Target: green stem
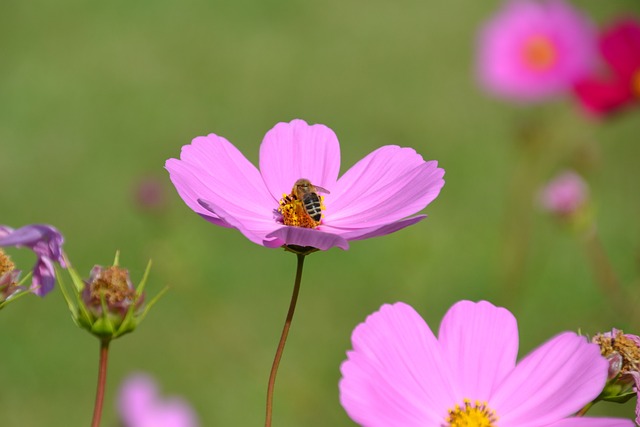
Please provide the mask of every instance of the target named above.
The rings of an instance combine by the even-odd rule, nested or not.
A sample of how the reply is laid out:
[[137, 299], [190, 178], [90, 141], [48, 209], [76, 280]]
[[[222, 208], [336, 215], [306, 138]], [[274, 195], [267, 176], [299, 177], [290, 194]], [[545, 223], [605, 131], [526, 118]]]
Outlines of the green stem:
[[110, 340], [101, 340], [99, 366], [97, 388], [92, 422], [91, 427], [99, 427], [101, 419], [104, 398], [106, 383], [108, 356], [108, 352]]
[[291, 325], [299, 292], [302, 274], [305, 255], [298, 253], [297, 256], [297, 269], [293, 292], [285, 322], [277, 349], [272, 366], [269, 379], [267, 392], [266, 415], [265, 427], [271, 427], [273, 396], [276, 376], [278, 368], [284, 349], [288, 333]]
[[596, 226], [592, 225], [584, 235], [584, 243], [587, 256], [589, 257], [595, 278], [605, 296], [609, 298], [613, 305], [622, 312], [624, 317], [630, 316], [634, 310], [629, 304], [629, 300], [625, 296], [624, 291], [613, 267], [607, 255], [603, 245], [599, 237]]
[[580, 417], [584, 416], [589, 409], [593, 406], [594, 402], [590, 402], [581, 409], [575, 414], [576, 417]]

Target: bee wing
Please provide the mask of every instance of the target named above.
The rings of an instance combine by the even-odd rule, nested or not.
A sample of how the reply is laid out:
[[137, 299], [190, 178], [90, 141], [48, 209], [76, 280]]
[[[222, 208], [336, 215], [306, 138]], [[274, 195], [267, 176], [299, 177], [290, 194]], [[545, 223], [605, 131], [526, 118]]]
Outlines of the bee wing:
[[326, 189], [322, 187], [314, 185], [316, 191], [322, 193], [326, 194], [330, 194], [329, 190]]

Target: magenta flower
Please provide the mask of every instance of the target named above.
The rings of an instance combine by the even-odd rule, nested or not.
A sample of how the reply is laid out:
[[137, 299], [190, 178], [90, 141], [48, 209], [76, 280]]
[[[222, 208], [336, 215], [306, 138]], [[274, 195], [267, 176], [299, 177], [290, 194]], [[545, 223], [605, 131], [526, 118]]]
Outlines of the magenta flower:
[[589, 20], [583, 15], [561, 0], [551, 0], [544, 2], [528, 0], [513, 0], [506, 2], [502, 10], [486, 23], [481, 31], [478, 41], [478, 70], [480, 82], [486, 90], [500, 97], [526, 102], [540, 101], [571, 89], [575, 82], [589, 73], [596, 54], [596, 44], [595, 33]]
[[609, 75], [590, 76], [579, 81], [575, 87], [575, 91], [584, 108], [595, 115], [602, 115], [616, 111], [621, 108], [630, 105], [640, 103], [640, 23], [632, 19], [626, 19], [618, 22], [601, 34], [600, 39], [600, 51], [610, 70]]
[[[340, 154], [338, 139], [332, 130], [323, 125], [309, 125], [301, 119], [287, 123], [279, 123], [265, 135], [260, 148], [259, 170], [252, 164], [227, 140], [214, 134], [197, 138], [182, 148], [180, 159], [169, 159], [165, 166], [180, 196], [191, 209], [214, 224], [237, 229], [252, 242], [268, 247], [294, 246], [315, 248], [325, 250], [335, 246], [348, 250], [348, 241], [380, 236], [394, 232], [422, 220], [426, 215], [411, 216], [427, 206], [439, 193], [444, 183], [444, 170], [437, 167], [437, 161], [426, 161], [412, 149], [385, 145], [366, 156], [339, 178]], [[313, 185], [297, 186], [302, 178]]]
[[443, 318], [437, 339], [425, 321], [411, 307], [402, 303], [383, 306], [355, 329], [352, 336], [353, 350], [347, 353], [348, 359], [341, 365], [340, 399], [349, 416], [360, 425], [370, 427], [396, 426], [409, 427], [474, 426], [499, 427], [630, 427], [634, 425], [630, 420], [570, 416], [599, 396], [606, 382], [608, 363], [600, 354], [598, 347], [572, 332], [560, 333], [517, 363], [518, 335], [516, 320], [509, 311], [486, 302], [461, 301], [455, 304]]
[[57, 229], [49, 225], [41, 224], [31, 224], [15, 230], [7, 226], [0, 225], [0, 247], [5, 247], [9, 246], [18, 247], [26, 247], [32, 250], [37, 256], [36, 263], [33, 268], [33, 273], [32, 284], [29, 289], [37, 295], [44, 296], [53, 289], [55, 282], [55, 275], [54, 262], [59, 263], [63, 267], [65, 267], [62, 249], [63, 237]]
[[180, 398], [174, 397], [163, 399], [159, 398], [157, 387], [153, 379], [143, 374], [135, 374], [127, 378], [121, 386], [118, 399], [118, 409], [124, 427], [197, 427], [199, 423], [196, 414], [187, 402]]
[[585, 205], [588, 199], [588, 189], [587, 185], [580, 175], [572, 171], [566, 171], [560, 174], [545, 186], [540, 195], [540, 201], [543, 208], [549, 212], [561, 216], [569, 216], [574, 214]]

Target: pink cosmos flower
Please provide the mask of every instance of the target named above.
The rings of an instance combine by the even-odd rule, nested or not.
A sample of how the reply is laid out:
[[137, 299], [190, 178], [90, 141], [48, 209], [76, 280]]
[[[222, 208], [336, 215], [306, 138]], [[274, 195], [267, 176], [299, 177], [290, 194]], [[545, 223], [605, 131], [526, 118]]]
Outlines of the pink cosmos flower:
[[477, 303], [462, 301], [455, 304], [444, 317], [437, 337], [413, 308], [405, 304], [384, 305], [355, 329], [352, 336], [353, 350], [347, 353], [348, 359], [341, 365], [340, 399], [349, 416], [360, 425], [370, 427], [402, 426], [407, 427], [479, 426], [496, 427], [629, 427], [634, 425], [630, 420], [570, 416], [598, 396], [607, 381], [608, 362], [600, 355], [599, 348], [572, 332], [560, 333], [517, 363], [518, 335], [516, 320], [510, 312], [484, 301]]
[[618, 22], [603, 32], [600, 37], [600, 51], [611, 71], [607, 76], [593, 76], [580, 80], [575, 87], [575, 92], [586, 110], [596, 115], [602, 115], [616, 111], [625, 106], [640, 103], [640, 23], [632, 19], [626, 19]]
[[50, 292], [53, 288], [55, 283], [55, 275], [54, 262], [59, 263], [63, 268], [66, 265], [63, 257], [62, 246], [64, 240], [62, 235], [55, 227], [44, 224], [32, 224], [14, 230], [14, 229], [5, 225], [0, 225], [0, 247], [5, 247], [9, 246], [18, 247], [26, 247], [32, 250], [37, 256], [36, 263], [33, 268], [33, 273], [32, 284], [30, 289], [35, 295], [43, 296]]
[[[289, 123], [279, 123], [265, 135], [260, 148], [259, 170], [252, 164], [227, 140], [214, 134], [197, 138], [182, 148], [180, 159], [169, 159], [165, 166], [179, 194], [188, 206], [207, 220], [217, 225], [236, 228], [252, 242], [269, 247], [294, 246], [315, 248], [325, 250], [335, 246], [348, 250], [348, 241], [385, 235], [421, 221], [426, 215], [411, 216], [427, 206], [439, 193], [444, 183], [444, 170], [437, 167], [437, 161], [426, 161], [412, 149], [385, 145], [366, 156], [339, 178], [340, 154], [338, 139], [332, 130], [323, 125], [308, 125], [304, 120], [294, 120]], [[300, 179], [307, 179], [317, 191], [311, 191], [315, 196], [307, 198], [296, 194], [294, 186]], [[317, 220], [312, 217], [303, 205], [312, 205]], [[311, 193], [307, 185], [306, 194]]]
[[140, 374], [134, 374], [127, 378], [123, 383], [119, 391], [118, 404], [119, 413], [124, 427], [197, 427], [199, 423], [196, 415], [192, 408], [183, 400], [176, 397], [161, 399], [158, 395], [157, 386], [153, 379], [146, 375]]
[[542, 191], [540, 197], [540, 201], [543, 208], [549, 212], [561, 216], [569, 216], [577, 212], [587, 201], [589, 192], [587, 185], [580, 175], [572, 171], [565, 171], [549, 182]]
[[506, 2], [503, 8], [482, 28], [478, 41], [478, 70], [480, 82], [486, 90], [500, 97], [526, 102], [540, 101], [571, 89], [574, 82], [588, 74], [595, 59], [596, 49], [595, 32], [587, 18], [562, 0], [537, 1], [527, 0], [512, 0]]

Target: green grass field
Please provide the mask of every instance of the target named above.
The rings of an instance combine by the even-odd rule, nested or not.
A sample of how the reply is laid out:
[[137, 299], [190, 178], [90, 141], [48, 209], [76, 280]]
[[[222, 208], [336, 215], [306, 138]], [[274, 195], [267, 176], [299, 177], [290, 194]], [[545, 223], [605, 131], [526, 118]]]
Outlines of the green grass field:
[[[229, 139], [255, 164], [262, 135], [277, 122], [300, 118], [332, 127], [342, 142], [342, 172], [382, 144], [412, 146], [427, 159], [437, 159], [446, 172], [444, 190], [426, 210], [429, 219], [392, 235], [353, 243], [348, 251], [334, 249], [307, 257], [298, 307], [276, 385], [274, 426], [354, 426], [339, 404], [337, 382], [353, 328], [383, 303], [403, 301], [413, 305], [434, 328], [450, 305], [459, 299], [487, 299], [512, 311], [519, 320], [522, 355], [561, 330], [579, 330], [589, 335], [615, 326], [640, 333], [640, 308], [636, 318], [622, 315], [599, 288], [580, 240], [535, 208], [534, 192], [563, 167], [577, 167], [588, 175], [603, 244], [632, 301], [638, 300], [640, 243], [640, 109], [601, 123], [587, 120], [570, 97], [535, 108], [519, 107], [488, 97], [474, 79], [474, 39], [479, 25], [499, 7], [498, 1], [309, 2], [240, 0], [235, 2], [189, 1], [5, 1], [0, 3], [0, 223], [17, 227], [34, 222], [52, 223], [66, 235], [65, 250], [77, 270], [87, 277], [94, 264], [108, 265], [119, 248], [122, 262], [138, 282], [149, 258], [154, 263], [147, 289], [150, 297], [166, 286], [171, 287], [136, 332], [112, 343], [103, 427], [118, 427], [115, 403], [118, 385], [129, 372], [142, 371], [155, 375], [166, 393], [182, 395], [193, 404], [204, 426], [258, 426], [264, 422], [264, 401], [269, 370], [288, 304], [295, 271], [294, 255], [254, 245], [235, 230], [214, 227], [189, 210], [176, 193], [162, 165], [194, 137], [214, 132]], [[97, 371], [98, 341], [73, 325], [58, 288], [43, 300], [31, 295], [0, 311], [0, 425], [11, 427], [65, 427], [90, 424]], [[640, 12], [637, 0], [573, 2], [602, 24], [622, 12]], [[167, 202], [154, 212], [140, 209], [133, 197], [137, 183], [148, 178], [160, 180]], [[542, 135], [534, 149], [522, 148], [515, 130], [531, 122]], [[634, 401], [626, 405], [598, 404], [592, 413], [634, 416]], [[33, 260], [26, 251], [9, 251], [26, 271]], [[515, 241], [522, 252], [516, 267], [507, 263]]]

